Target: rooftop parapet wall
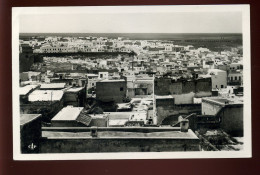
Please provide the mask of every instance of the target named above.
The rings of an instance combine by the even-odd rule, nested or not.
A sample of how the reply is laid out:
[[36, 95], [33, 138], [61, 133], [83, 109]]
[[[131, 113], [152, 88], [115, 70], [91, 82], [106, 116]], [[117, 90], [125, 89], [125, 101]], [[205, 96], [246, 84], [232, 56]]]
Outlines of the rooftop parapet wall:
[[[180, 129], [180, 127], [98, 127], [97, 130], [100, 131], [113, 131], [130, 132], [144, 132], [142, 133], [157, 132], [174, 131], [179, 131]], [[93, 129], [90, 127], [42, 127], [42, 131], [51, 131], [68, 132], [89, 132]]]
[[115, 139], [117, 138], [103, 139], [96, 138], [92, 139], [41, 139], [40, 153], [74, 153], [107, 152], [162, 152], [183, 151], [200, 151], [200, 143], [199, 139], [166, 139], [162, 138], [154, 139]]
[[[40, 153], [68, 153], [68, 152], [72, 153], [101, 152], [137, 152], [180, 151], [200, 151], [200, 142], [198, 138], [191, 129], [186, 132], [181, 132], [179, 127], [42, 127], [42, 135], [40, 149]], [[92, 135], [94, 129], [95, 133], [95, 136]]]

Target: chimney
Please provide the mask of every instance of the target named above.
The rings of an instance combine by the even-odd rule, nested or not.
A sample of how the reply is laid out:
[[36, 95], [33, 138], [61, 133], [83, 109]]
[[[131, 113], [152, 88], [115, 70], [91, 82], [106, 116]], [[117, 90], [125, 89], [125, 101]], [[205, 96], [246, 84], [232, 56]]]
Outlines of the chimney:
[[183, 119], [183, 117], [181, 116], [178, 117], [178, 122], [181, 122]]
[[189, 126], [189, 120], [187, 119], [183, 119], [183, 121], [182, 119], [180, 123], [181, 131], [182, 132], [188, 132]]
[[91, 131], [90, 129], [91, 133], [92, 138], [93, 137], [97, 137], [98, 135], [97, 128], [98, 127], [95, 126], [91, 127]]

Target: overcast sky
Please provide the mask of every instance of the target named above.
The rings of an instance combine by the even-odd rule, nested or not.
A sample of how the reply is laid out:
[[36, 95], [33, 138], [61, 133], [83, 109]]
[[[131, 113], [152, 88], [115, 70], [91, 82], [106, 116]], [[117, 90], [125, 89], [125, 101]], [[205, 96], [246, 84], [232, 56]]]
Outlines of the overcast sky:
[[130, 13], [86, 14], [66, 14], [20, 15], [19, 18], [19, 29], [21, 33], [242, 33], [242, 16], [240, 12], [183, 12], [185, 13], [178, 12], [173, 13]]

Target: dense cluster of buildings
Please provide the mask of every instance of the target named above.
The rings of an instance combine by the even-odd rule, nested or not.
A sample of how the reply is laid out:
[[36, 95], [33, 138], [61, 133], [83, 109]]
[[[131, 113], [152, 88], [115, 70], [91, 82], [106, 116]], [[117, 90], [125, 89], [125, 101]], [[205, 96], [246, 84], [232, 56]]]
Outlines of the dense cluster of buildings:
[[[196, 151], [205, 150], [209, 147], [214, 150], [220, 150], [225, 149], [236, 150], [235, 145], [242, 144], [233, 140], [233, 146], [216, 146], [212, 143], [205, 142], [207, 131], [220, 130], [223, 135], [230, 135], [229, 139], [243, 136], [243, 58], [240, 47], [232, 48], [228, 51], [214, 52], [206, 48], [196, 48], [190, 45], [186, 46], [175, 45], [172, 41], [148, 40], [132, 40], [123, 38], [113, 39], [102, 37], [34, 37], [28, 40], [20, 40], [20, 53], [47, 54], [40, 62], [34, 62], [29, 70], [20, 73], [20, 100], [22, 152], [111, 152], [120, 151], [124, 152], [133, 151]], [[85, 56], [80, 57], [61, 55], [52, 57], [51, 53], [75, 53], [80, 54], [85, 52], [104, 52], [105, 56], [97, 55], [95, 59]], [[117, 52], [117, 56], [106, 57], [110, 52]], [[24, 137], [24, 133], [31, 133], [31, 137]]]

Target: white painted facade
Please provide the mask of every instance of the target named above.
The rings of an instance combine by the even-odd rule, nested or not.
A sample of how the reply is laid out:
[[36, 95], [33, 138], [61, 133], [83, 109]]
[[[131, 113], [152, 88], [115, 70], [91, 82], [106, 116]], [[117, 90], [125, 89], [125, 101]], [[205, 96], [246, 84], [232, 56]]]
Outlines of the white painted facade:
[[213, 90], [215, 88], [219, 89], [222, 88], [226, 88], [227, 86], [227, 72], [222, 70], [216, 69], [209, 69], [208, 72], [209, 75], [211, 75], [212, 85]]

